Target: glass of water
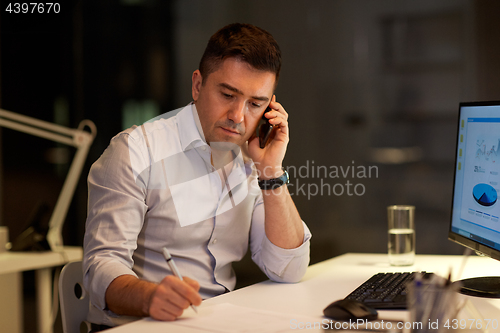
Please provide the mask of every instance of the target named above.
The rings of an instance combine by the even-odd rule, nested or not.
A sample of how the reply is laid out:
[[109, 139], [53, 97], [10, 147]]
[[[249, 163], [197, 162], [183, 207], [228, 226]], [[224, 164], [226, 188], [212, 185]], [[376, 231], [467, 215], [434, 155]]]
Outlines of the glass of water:
[[390, 264], [394, 266], [404, 266], [413, 265], [415, 257], [415, 230], [414, 226], [415, 208], [414, 206], [402, 205], [393, 205], [387, 207], [388, 213], [388, 254]]

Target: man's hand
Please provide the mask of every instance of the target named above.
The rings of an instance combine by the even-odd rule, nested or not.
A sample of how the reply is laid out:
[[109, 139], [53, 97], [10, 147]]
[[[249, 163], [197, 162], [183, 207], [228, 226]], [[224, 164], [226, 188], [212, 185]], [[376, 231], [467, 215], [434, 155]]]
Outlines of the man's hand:
[[140, 317], [150, 316], [156, 320], [170, 321], [174, 320], [182, 314], [183, 310], [192, 305], [200, 305], [202, 300], [199, 294], [199, 283], [196, 281], [187, 277], [183, 277], [183, 280], [171, 275], [167, 276], [158, 284], [138, 279], [137, 277], [130, 275], [122, 275], [113, 280], [107, 289], [105, 297], [108, 309], [119, 315], [124, 315]]
[[151, 317], [157, 320], [170, 321], [174, 320], [182, 314], [183, 310], [187, 309], [190, 305], [200, 305], [202, 300], [198, 292], [200, 287], [198, 282], [187, 277], [183, 277], [183, 281], [174, 276], [169, 275], [164, 278], [155, 290], [151, 298], [149, 309], [149, 313]]
[[262, 150], [259, 146], [259, 138], [254, 136], [249, 142], [249, 153], [259, 172], [259, 179], [270, 179], [278, 177], [283, 174], [282, 167], [282, 162], [284, 158], [289, 140], [288, 115], [282, 105], [276, 102], [276, 98], [274, 95], [271, 102], [269, 105], [272, 110], [266, 113], [265, 116], [269, 119], [269, 123], [275, 127], [271, 136], [269, 143]]

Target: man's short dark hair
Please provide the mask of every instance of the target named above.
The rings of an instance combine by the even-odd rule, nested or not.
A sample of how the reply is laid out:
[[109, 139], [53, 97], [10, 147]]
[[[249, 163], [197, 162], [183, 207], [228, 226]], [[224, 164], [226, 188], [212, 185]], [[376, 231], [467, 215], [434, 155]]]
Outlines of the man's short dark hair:
[[199, 69], [201, 74], [204, 79], [211, 73], [217, 70], [224, 60], [228, 58], [234, 57], [246, 62], [258, 70], [273, 72], [276, 76], [276, 84], [278, 80], [281, 67], [281, 53], [278, 44], [271, 34], [263, 29], [249, 24], [234, 23], [226, 26], [217, 31], [210, 39], [200, 62]]

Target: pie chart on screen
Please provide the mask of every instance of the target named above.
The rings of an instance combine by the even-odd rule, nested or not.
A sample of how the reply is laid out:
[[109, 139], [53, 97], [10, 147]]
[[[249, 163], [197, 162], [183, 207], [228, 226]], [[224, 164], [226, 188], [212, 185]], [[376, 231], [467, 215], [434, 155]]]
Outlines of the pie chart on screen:
[[473, 196], [476, 202], [483, 206], [491, 206], [495, 204], [497, 200], [497, 193], [495, 189], [491, 186], [487, 184], [483, 183], [481, 183], [474, 186], [473, 191]]

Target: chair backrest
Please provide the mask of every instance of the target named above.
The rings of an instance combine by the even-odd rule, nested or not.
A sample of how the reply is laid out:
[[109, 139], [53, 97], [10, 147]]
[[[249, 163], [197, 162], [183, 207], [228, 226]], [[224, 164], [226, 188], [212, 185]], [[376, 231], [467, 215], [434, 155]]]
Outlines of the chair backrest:
[[89, 296], [83, 286], [83, 282], [82, 261], [75, 261], [66, 264], [61, 271], [59, 279], [59, 294], [61, 309], [62, 324], [64, 333], [80, 333], [83, 326], [85, 332], [90, 332], [90, 324], [86, 320], [90, 305]]

